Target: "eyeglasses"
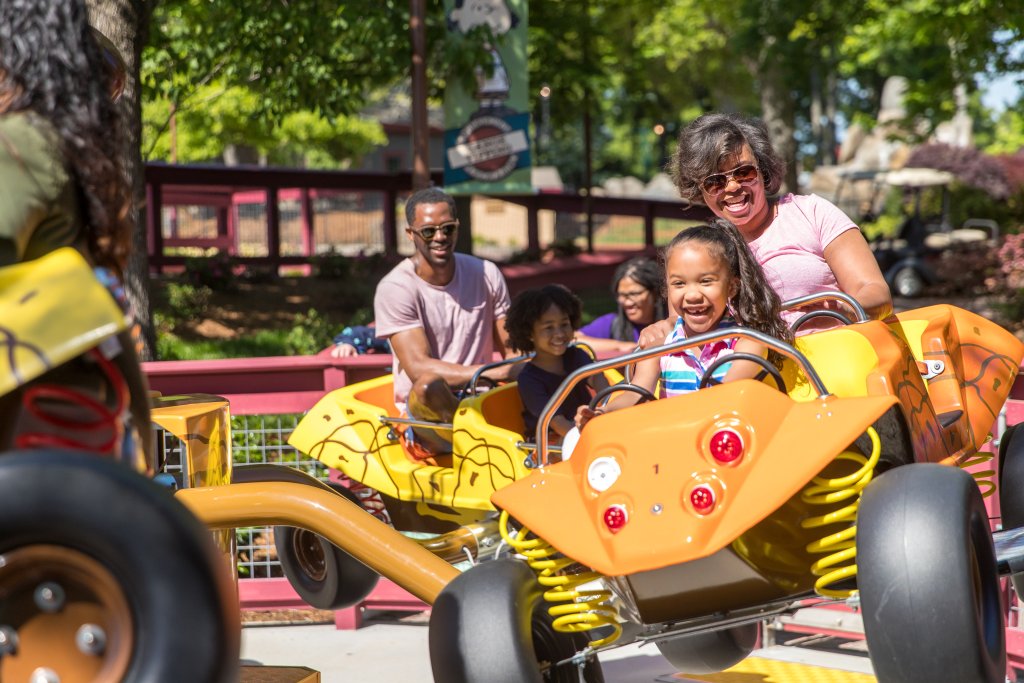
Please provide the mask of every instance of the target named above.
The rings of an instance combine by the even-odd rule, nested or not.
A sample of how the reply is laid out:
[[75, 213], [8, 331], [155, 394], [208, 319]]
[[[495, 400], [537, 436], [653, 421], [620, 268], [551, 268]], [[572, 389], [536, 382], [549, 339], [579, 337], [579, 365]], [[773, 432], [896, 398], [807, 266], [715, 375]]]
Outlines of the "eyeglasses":
[[626, 301], [635, 302], [648, 293], [649, 290], [643, 289], [624, 292], [618, 292], [616, 298], [620, 301]]
[[410, 227], [410, 231], [420, 236], [423, 240], [428, 241], [432, 240], [438, 231], [442, 232], [445, 237], [451, 236], [459, 226], [459, 221], [449, 221], [436, 226], [428, 225], [417, 230]]
[[722, 193], [725, 189], [729, 182], [730, 178], [734, 180], [742, 186], [748, 186], [754, 184], [758, 176], [759, 171], [756, 166], [749, 164], [745, 164], [727, 172], [708, 175], [701, 183], [702, 188], [707, 195], [715, 196]]

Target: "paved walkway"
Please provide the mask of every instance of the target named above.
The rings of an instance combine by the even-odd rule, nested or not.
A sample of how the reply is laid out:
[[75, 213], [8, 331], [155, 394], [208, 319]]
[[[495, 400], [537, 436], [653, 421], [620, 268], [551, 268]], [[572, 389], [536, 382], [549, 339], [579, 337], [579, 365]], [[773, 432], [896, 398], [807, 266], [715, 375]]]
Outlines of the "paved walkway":
[[[355, 680], [376, 683], [433, 683], [429, 662], [426, 616], [418, 615], [388, 622], [379, 621], [354, 631], [337, 630], [333, 625], [250, 626], [243, 628], [242, 653], [244, 662], [278, 666], [304, 666], [321, 672], [321, 683], [350, 683]], [[673, 668], [652, 645], [642, 648], [632, 645], [610, 651], [601, 657], [606, 683], [682, 683], [702, 681], [717, 683], [758, 680], [764, 683], [795, 683], [799, 681], [824, 681], [849, 683], [871, 681], [869, 661], [864, 657], [780, 646], [757, 651], [742, 664], [743, 672], [695, 677], [677, 677]]]

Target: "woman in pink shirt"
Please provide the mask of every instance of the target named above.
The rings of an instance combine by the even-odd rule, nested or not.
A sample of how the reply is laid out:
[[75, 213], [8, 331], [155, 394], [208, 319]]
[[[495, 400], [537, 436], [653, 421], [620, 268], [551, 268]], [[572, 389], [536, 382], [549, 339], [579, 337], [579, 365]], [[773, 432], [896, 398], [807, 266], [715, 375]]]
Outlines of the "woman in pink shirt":
[[[699, 117], [682, 130], [671, 164], [672, 175], [682, 198], [705, 203], [716, 215], [736, 225], [782, 301], [823, 291], [840, 290], [857, 300], [872, 317], [881, 319], [893, 312], [890, 291], [866, 240], [854, 222], [833, 204], [815, 195], [778, 194], [785, 173], [785, 163], [772, 146], [764, 122], [734, 114], [712, 113]], [[790, 323], [801, 313], [789, 310], [783, 314]], [[826, 319], [819, 319], [826, 326], [832, 324]]]

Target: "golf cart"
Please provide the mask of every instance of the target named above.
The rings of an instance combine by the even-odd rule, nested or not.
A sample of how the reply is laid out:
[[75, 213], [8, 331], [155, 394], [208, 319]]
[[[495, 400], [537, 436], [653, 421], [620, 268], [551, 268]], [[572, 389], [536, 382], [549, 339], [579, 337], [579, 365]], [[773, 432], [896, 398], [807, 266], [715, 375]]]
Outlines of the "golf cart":
[[[950, 195], [948, 187], [955, 177], [950, 173], [927, 168], [905, 168], [877, 175], [875, 179], [875, 197], [886, 187], [903, 189], [904, 205], [912, 201], [910, 211], [894, 235], [872, 240], [871, 247], [888, 284], [895, 296], [914, 297], [921, 296], [927, 287], [946, 280], [939, 263], [942, 258], [995, 245], [999, 237], [999, 226], [994, 220], [970, 218], [959, 228], [953, 228], [950, 218]], [[927, 216], [922, 211], [923, 197], [929, 188], [937, 188], [941, 193], [941, 208], [938, 216]]]

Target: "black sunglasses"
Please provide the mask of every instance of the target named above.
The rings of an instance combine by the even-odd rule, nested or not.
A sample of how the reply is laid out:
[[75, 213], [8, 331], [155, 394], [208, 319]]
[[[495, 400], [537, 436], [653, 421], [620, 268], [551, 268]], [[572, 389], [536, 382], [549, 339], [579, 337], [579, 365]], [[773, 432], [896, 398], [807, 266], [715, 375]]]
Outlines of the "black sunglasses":
[[728, 184], [730, 178], [734, 180], [741, 185], [746, 186], [752, 185], [756, 180], [758, 176], [758, 168], [750, 164], [744, 164], [728, 172], [711, 174], [701, 181], [702, 190], [709, 195], [715, 196], [723, 192]]
[[434, 226], [425, 226], [417, 230], [410, 227], [409, 230], [418, 235], [426, 241], [432, 240], [438, 231], [442, 232], [445, 237], [449, 237], [455, 232], [459, 225], [458, 221], [450, 221]]

